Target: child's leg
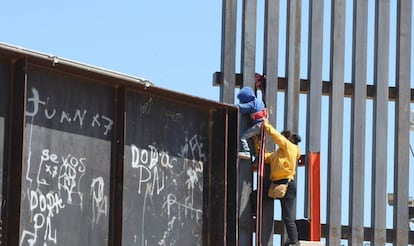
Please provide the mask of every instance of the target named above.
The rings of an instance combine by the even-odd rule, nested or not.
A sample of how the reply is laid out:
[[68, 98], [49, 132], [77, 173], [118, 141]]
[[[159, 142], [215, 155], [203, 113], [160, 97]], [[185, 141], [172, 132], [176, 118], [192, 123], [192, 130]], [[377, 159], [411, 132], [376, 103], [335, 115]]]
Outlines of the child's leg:
[[[256, 156], [255, 145], [256, 144], [252, 141], [248, 142], [253, 136], [258, 135], [260, 134], [261, 126], [262, 122], [259, 122], [244, 131], [240, 139], [241, 144], [240, 146], [241, 150], [240, 151], [245, 153], [250, 152], [251, 155]], [[249, 159], [247, 157], [247, 155], [245, 159]]]
[[246, 130], [242, 135], [241, 138], [248, 139], [256, 135], [259, 135], [260, 133], [262, 122], [261, 122], [254, 124], [254, 125], [247, 129]]
[[250, 150], [247, 140], [244, 138], [240, 138], [240, 152], [250, 152]]

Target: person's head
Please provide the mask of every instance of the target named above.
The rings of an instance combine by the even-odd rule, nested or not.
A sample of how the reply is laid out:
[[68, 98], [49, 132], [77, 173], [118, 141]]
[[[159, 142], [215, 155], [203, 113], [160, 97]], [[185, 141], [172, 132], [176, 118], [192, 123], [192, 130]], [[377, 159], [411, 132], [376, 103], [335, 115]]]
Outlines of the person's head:
[[242, 87], [244, 88], [240, 89], [239, 93], [237, 95], [238, 100], [239, 98], [240, 103], [245, 103], [253, 101], [256, 97], [252, 88], [248, 87]]
[[280, 133], [293, 143], [295, 144], [299, 144], [297, 143], [301, 142], [301, 137], [292, 131], [288, 130], [284, 130], [284, 131]]

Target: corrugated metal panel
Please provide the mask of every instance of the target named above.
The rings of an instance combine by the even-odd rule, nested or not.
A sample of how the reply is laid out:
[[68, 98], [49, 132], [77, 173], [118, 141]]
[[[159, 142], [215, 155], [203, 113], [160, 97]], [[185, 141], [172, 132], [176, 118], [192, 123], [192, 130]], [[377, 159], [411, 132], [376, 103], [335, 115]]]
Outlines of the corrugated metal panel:
[[4, 188], [3, 193], [5, 197], [6, 201], [3, 212], [5, 233], [4, 242], [5, 245], [17, 245], [19, 238], [19, 222], [18, 218], [20, 217], [20, 202], [21, 196], [15, 194], [21, 194], [22, 166], [23, 159], [24, 127], [25, 98], [26, 88], [26, 80], [24, 70], [25, 60], [20, 60], [18, 61], [12, 61], [10, 69], [10, 106], [9, 117], [10, 121], [9, 129], [5, 129], [9, 133], [7, 141], [7, 145], [12, 147], [11, 149], [9, 146], [7, 164], [4, 168], [7, 172], [4, 177]]
[[[178, 243], [182, 245], [200, 245], [210, 243], [225, 245], [233, 241], [236, 204], [236, 179], [237, 129], [229, 126], [237, 122], [237, 107], [162, 89], [145, 80], [78, 63], [7, 45], [0, 45], [1, 68], [3, 72], [0, 78], [2, 93], [10, 91], [11, 98], [1, 97], [5, 102], [0, 111], [2, 122], [11, 121], [10, 125], [2, 124], [1, 132], [11, 132], [5, 137], [1, 134], [1, 142], [13, 147], [9, 156], [2, 154], [9, 149], [1, 144], [1, 157], [6, 156], [3, 165], [7, 171], [3, 180], [7, 202], [1, 213], [5, 223], [5, 245], [47, 244], [72, 245], [147, 245]], [[4, 107], [10, 103], [10, 112]]]
[[[4, 174], [7, 173], [7, 169], [4, 169], [5, 163], [7, 162], [9, 150], [8, 138], [9, 134], [7, 130], [9, 126], [10, 122], [10, 115], [9, 111], [10, 107], [10, 84], [9, 82], [11, 78], [9, 77], [11, 69], [10, 65], [6, 59], [0, 58], [0, 191], [2, 195], [0, 197], [0, 204], [4, 204], [6, 199], [3, 195], [3, 190], [8, 188], [3, 186]], [[5, 214], [0, 210], [0, 245], [3, 245], [3, 241], [4, 237], [3, 233], [4, 229], [3, 222]]]

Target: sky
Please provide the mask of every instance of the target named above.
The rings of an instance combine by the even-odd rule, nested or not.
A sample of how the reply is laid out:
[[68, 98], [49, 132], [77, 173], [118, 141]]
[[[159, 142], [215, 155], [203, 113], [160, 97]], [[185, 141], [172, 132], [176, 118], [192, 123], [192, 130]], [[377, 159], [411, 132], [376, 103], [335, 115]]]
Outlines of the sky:
[[[71, 60], [150, 80], [159, 87], [191, 95], [219, 101], [219, 88], [212, 85], [213, 73], [220, 70], [222, 1], [218, 0], [199, 1], [191, 0], [164, 1], [154, 0], [122, 0], [118, 1], [98, 0], [81, 1], [79, 0], [63, 1], [41, 0], [39, 1], [18, 0], [3, 2], [0, 17], [0, 42], [6, 43]], [[323, 80], [329, 80], [329, 45], [324, 45], [323, 57], [324, 61]], [[368, 59], [373, 56], [373, 36], [371, 32], [368, 36]], [[395, 42], [390, 39], [390, 64], [395, 64]], [[345, 81], [350, 82], [351, 57], [347, 55]], [[367, 81], [372, 85], [373, 61], [368, 61]], [[325, 21], [323, 43], [329, 43], [329, 25]], [[347, 35], [346, 48], [349, 49], [350, 38], [352, 25], [348, 22], [346, 28]], [[279, 52], [280, 56], [279, 69], [280, 76], [284, 75], [283, 52]], [[307, 46], [302, 45], [301, 63], [306, 64]], [[391, 4], [391, 25], [395, 24], [395, 0]], [[262, 19], [263, 1], [258, 1], [258, 20]], [[395, 67], [390, 67], [390, 84], [395, 83]], [[349, 168], [348, 152], [344, 151], [344, 167]], [[369, 0], [369, 19], [373, 14], [373, 0]], [[257, 52], [262, 52], [262, 44], [258, 33]], [[367, 150], [367, 173], [370, 169], [370, 150]], [[306, 66], [301, 67], [301, 79], [307, 76]], [[345, 100], [345, 114], [349, 114], [350, 101]], [[330, 5], [325, 5], [325, 15], [330, 16]], [[308, 7], [308, 1], [303, 0], [303, 14]], [[257, 71], [261, 72], [260, 54], [257, 63]], [[389, 142], [393, 145], [393, 130], [389, 134]], [[353, 9], [349, 0], [346, 8], [349, 13]], [[374, 24], [370, 18], [368, 30], [373, 30]], [[326, 159], [322, 158], [322, 168], [326, 171]], [[307, 25], [302, 25], [302, 34], [307, 33]], [[388, 192], [392, 192], [392, 182], [388, 181]], [[326, 141], [321, 147], [322, 152], [327, 150]], [[262, 27], [259, 20], [257, 31], [261, 33]], [[285, 5], [287, 0], [281, 0], [281, 10]], [[392, 213], [392, 208], [388, 205], [386, 213]], [[347, 222], [346, 208], [342, 219]], [[392, 222], [391, 218], [386, 220], [388, 228]], [[321, 129], [327, 129], [327, 119], [322, 121], [326, 123]], [[390, 28], [391, 36], [395, 35], [395, 29]], [[350, 132], [344, 128], [344, 138]], [[284, 49], [284, 43], [280, 42], [280, 50]], [[349, 139], [345, 139], [344, 144], [349, 146]], [[326, 132], [322, 132], [322, 138], [326, 139]], [[367, 142], [371, 141], [371, 137], [368, 133]], [[372, 104], [368, 103], [366, 108], [372, 108]], [[388, 158], [392, 164], [392, 157], [391, 153]], [[365, 203], [371, 203], [368, 196]], [[393, 119], [392, 111], [388, 118]], [[412, 188], [409, 195], [414, 196]], [[366, 125], [372, 128], [372, 122]], [[365, 218], [367, 224], [371, 218]], [[304, 35], [303, 44], [307, 41]], [[235, 69], [239, 71], [239, 63]], [[344, 196], [344, 203], [348, 198]], [[324, 99], [324, 108], [327, 105]], [[304, 21], [308, 18], [305, 14]]]
[[220, 70], [221, 28], [221, 1], [200, 1], [188, 0], [168, 1], [150, 0], [152, 1], [132, 0], [111, 1], [105, 0], [87, 0], [55, 1], [49, 0], [33, 1], [24, 0], [20, 1], [3, 1], [0, 17], [0, 42], [14, 45], [71, 60], [150, 80], [158, 87], [169, 89], [183, 93], [215, 100], [219, 100], [219, 88], [212, 86], [213, 73]]

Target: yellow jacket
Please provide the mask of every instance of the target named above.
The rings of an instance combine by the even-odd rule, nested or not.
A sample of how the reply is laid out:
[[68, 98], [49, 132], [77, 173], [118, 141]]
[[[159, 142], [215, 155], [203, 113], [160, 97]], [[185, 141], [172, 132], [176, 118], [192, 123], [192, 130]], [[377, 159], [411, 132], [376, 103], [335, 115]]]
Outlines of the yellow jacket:
[[301, 155], [299, 146], [295, 144], [290, 141], [279, 132], [267, 121], [266, 120], [263, 124], [265, 130], [272, 139], [278, 146], [278, 149], [274, 152], [269, 152], [265, 153], [265, 163], [270, 163], [270, 180], [274, 181], [282, 179], [289, 179], [293, 180], [296, 173], [296, 164], [299, 159]]

